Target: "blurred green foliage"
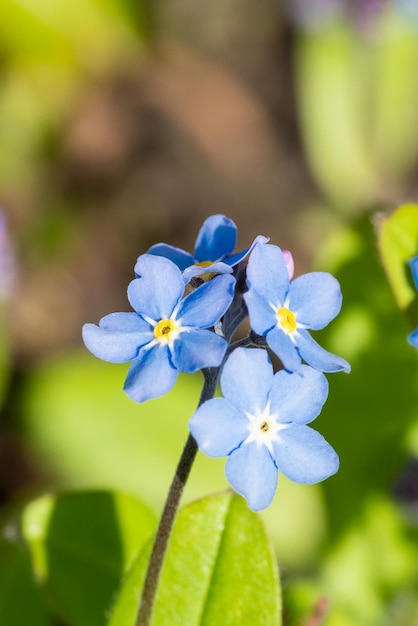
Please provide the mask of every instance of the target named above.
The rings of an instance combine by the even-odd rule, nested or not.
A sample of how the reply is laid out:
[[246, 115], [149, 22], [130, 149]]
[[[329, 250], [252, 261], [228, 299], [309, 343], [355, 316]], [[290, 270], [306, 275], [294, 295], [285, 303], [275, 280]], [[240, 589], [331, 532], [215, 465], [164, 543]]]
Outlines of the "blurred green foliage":
[[150, 29], [149, 16], [145, 2], [116, 2], [112, 0], [75, 0], [70, 3], [60, 0], [2, 0], [0, 20], [0, 186], [7, 188], [20, 183], [33, 184], [34, 169], [40, 166], [36, 161], [47, 147], [49, 139], [69, 114], [82, 87], [88, 81], [98, 81], [128, 61], [135, 54], [139, 57]]
[[298, 100], [303, 137], [310, 165], [321, 188], [333, 205], [350, 212], [359, 210], [385, 197], [398, 194], [414, 166], [418, 153], [418, 126], [416, 114], [418, 107], [418, 29], [387, 4], [381, 15], [375, 19], [369, 35], [360, 32], [356, 26], [346, 21], [339, 21], [317, 32], [302, 34], [297, 42], [296, 49]]

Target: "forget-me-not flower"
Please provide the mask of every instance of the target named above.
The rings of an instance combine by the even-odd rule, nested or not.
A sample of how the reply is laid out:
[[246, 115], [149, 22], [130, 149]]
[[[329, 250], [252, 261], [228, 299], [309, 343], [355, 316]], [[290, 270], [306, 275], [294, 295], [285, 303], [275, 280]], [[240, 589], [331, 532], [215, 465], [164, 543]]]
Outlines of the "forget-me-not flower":
[[[415, 286], [418, 291], [418, 256], [413, 257], [409, 263], [412, 270], [412, 274]], [[414, 347], [418, 348], [418, 328], [408, 335], [408, 340]]]
[[238, 253], [233, 254], [237, 239], [237, 228], [234, 222], [223, 215], [218, 214], [211, 216], [205, 220], [198, 234], [193, 255], [183, 250], [164, 243], [155, 244], [148, 250], [148, 254], [161, 256], [169, 259], [177, 265], [183, 273], [184, 278], [186, 282], [197, 276], [209, 274], [219, 274], [232, 273], [233, 269], [251, 250], [257, 241], [267, 241], [268, 239], [262, 236], [257, 237], [250, 248]]
[[302, 359], [311, 366], [323, 372], [350, 371], [350, 365], [343, 359], [323, 349], [312, 337], [308, 331], [322, 329], [340, 312], [342, 297], [339, 283], [330, 273], [314, 272], [302, 275], [291, 281], [281, 249], [274, 245], [258, 243], [252, 251], [247, 268], [247, 283], [249, 290], [243, 295], [248, 308], [251, 327], [258, 335], [265, 336], [268, 345], [280, 359], [288, 371], [300, 371]]
[[200, 406], [189, 422], [190, 431], [202, 451], [212, 457], [228, 456], [225, 469], [227, 478], [232, 487], [247, 500], [249, 506], [254, 512], [266, 508], [272, 501], [277, 486], [278, 470], [295, 482], [310, 484], [324, 480], [337, 471], [339, 464], [338, 455], [319, 433], [306, 425], [318, 416], [328, 395], [328, 383], [323, 373], [305, 365], [301, 368], [303, 376], [283, 370], [275, 374], [265, 349], [237, 348], [226, 361], [221, 377], [221, 389], [224, 397], [211, 399]]
[[99, 325], [85, 324], [83, 328], [83, 339], [88, 349], [96, 356], [106, 361], [115, 363], [132, 362], [123, 388], [133, 400], [140, 402], [161, 396], [169, 391], [175, 383], [179, 372], [192, 373], [206, 367], [219, 366], [226, 352], [227, 343], [224, 339], [208, 329], [218, 322], [230, 305], [234, 294], [235, 279], [229, 275], [219, 276], [197, 288], [183, 299], [185, 285], [181, 271], [171, 260], [145, 253], [137, 260], [136, 269], [138, 277], [128, 285], [128, 299], [135, 312], [109, 314], [100, 321]]

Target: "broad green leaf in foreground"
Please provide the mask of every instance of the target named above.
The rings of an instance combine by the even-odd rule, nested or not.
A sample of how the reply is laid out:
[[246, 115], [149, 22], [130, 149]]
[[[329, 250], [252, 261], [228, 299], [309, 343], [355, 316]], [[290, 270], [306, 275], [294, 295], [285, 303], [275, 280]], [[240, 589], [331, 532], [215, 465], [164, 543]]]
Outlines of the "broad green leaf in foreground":
[[72, 626], [103, 626], [106, 622], [106, 614], [115, 592], [126, 569], [132, 562], [152, 533], [154, 526], [154, 519], [141, 502], [129, 496], [108, 492], [73, 492], [56, 496], [46, 495], [27, 505], [22, 518], [22, 534], [29, 547], [36, 576], [44, 587], [48, 600], [57, 616]]
[[[222, 494], [197, 501], [183, 508], [177, 517], [159, 585], [152, 623], [153, 626], [172, 626], [176, 624], [189, 626], [281, 626], [281, 600], [279, 578], [274, 554], [267, 540], [263, 526], [257, 516], [248, 509], [243, 499], [235, 495]], [[134, 626], [137, 607], [149, 552], [147, 549], [132, 567], [125, 580], [113, 610], [108, 626]]]
[[408, 262], [412, 257], [418, 255], [418, 204], [407, 204], [399, 207], [386, 217], [381, 217], [377, 223], [379, 249], [384, 267], [399, 307], [407, 312], [416, 297], [416, 291], [414, 287]]
[[48, 617], [41, 598], [33, 578], [27, 553], [19, 546], [14, 543], [10, 543], [4, 539], [0, 539], [0, 624], [6, 626], [21, 626], [25, 624], [32, 626], [52, 626], [52, 622]]

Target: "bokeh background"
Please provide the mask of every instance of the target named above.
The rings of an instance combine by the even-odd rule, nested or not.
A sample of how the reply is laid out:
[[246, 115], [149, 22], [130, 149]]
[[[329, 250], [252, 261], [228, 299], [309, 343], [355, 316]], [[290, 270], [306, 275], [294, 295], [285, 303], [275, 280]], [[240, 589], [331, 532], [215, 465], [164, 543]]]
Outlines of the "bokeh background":
[[[418, 198], [418, 3], [413, 1], [273, 0], [71, 0], [1, 0], [0, 25], [0, 252], [1, 342], [0, 503], [10, 536], [9, 513], [40, 493], [70, 488], [112, 488], [138, 496], [158, 515], [199, 396], [200, 377], [182, 378], [175, 391], [159, 401], [137, 406], [121, 393], [126, 367], [98, 363], [81, 345], [81, 326], [114, 311], [127, 310], [126, 292], [137, 256], [161, 240], [192, 251], [200, 224], [211, 214], [222, 213], [236, 221], [241, 249], [260, 233], [293, 252], [297, 274], [314, 269], [335, 271], [344, 289], [344, 314], [323, 336], [323, 343], [352, 362], [353, 374], [330, 376], [331, 397], [317, 427], [341, 454], [342, 471], [323, 486], [305, 487], [282, 480], [274, 504], [263, 517], [277, 551], [285, 590], [285, 624], [305, 624], [325, 607], [317, 622], [335, 626], [418, 626], [417, 515], [418, 492], [417, 359], [405, 339], [411, 324], [397, 308], [379, 259], [375, 233], [380, 214]], [[184, 501], [226, 488], [222, 462], [199, 457]]]

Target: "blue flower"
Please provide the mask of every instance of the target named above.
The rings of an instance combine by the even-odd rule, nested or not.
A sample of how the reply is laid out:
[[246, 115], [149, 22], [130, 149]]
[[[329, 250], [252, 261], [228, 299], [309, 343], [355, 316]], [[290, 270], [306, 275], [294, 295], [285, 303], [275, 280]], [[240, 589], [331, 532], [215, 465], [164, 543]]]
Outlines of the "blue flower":
[[194, 277], [207, 274], [219, 274], [232, 273], [232, 268], [240, 262], [250, 251], [257, 241], [267, 241], [266, 237], [258, 236], [251, 247], [239, 253], [232, 254], [236, 244], [237, 236], [237, 229], [235, 223], [230, 219], [222, 215], [213, 215], [205, 220], [198, 234], [193, 255], [183, 250], [164, 243], [155, 244], [148, 250], [148, 254], [166, 257], [176, 264], [183, 273], [184, 279], [187, 283]]
[[130, 283], [128, 289], [128, 299], [135, 312], [110, 314], [100, 321], [99, 326], [87, 323], [83, 328], [83, 339], [88, 349], [96, 356], [106, 361], [120, 363], [132, 361], [125, 383], [124, 389], [133, 400], [140, 402], [161, 396], [169, 391], [176, 382], [178, 371], [191, 373], [205, 367], [220, 366], [228, 344], [224, 339], [208, 329], [218, 321], [229, 307], [233, 298], [235, 279], [228, 275], [219, 276], [195, 290], [183, 299], [184, 283], [181, 271], [168, 259], [145, 254], [139, 257], [136, 268], [139, 276]]
[[339, 462], [337, 454], [319, 433], [307, 426], [320, 412], [328, 394], [328, 384], [324, 374], [305, 365], [301, 369], [301, 375], [282, 370], [274, 375], [273, 370], [266, 351], [262, 349], [238, 348], [231, 355], [224, 366], [221, 378], [221, 388], [224, 397], [211, 399], [200, 406], [189, 422], [190, 431], [202, 451], [212, 457], [228, 456], [225, 469], [227, 478], [233, 489], [245, 497], [250, 508], [255, 511], [266, 508], [271, 502], [275, 493], [278, 479], [278, 470], [295, 482], [310, 484], [324, 480], [338, 470]]
[[[415, 286], [418, 291], [418, 256], [413, 257], [409, 263], [412, 270], [412, 274]], [[418, 328], [408, 335], [408, 340], [412, 346], [418, 348]]]
[[343, 359], [323, 349], [311, 336], [308, 330], [319, 330], [326, 326], [340, 311], [342, 298], [338, 281], [328, 273], [314, 272], [303, 275], [291, 281], [282, 252], [279, 247], [268, 244], [258, 243], [252, 252], [247, 266], [247, 283], [249, 290], [244, 295], [248, 310], [251, 327], [258, 334], [266, 337], [267, 344], [281, 360], [285, 368], [290, 371], [300, 371], [302, 359], [311, 366], [323, 372], [350, 371], [350, 365]]

